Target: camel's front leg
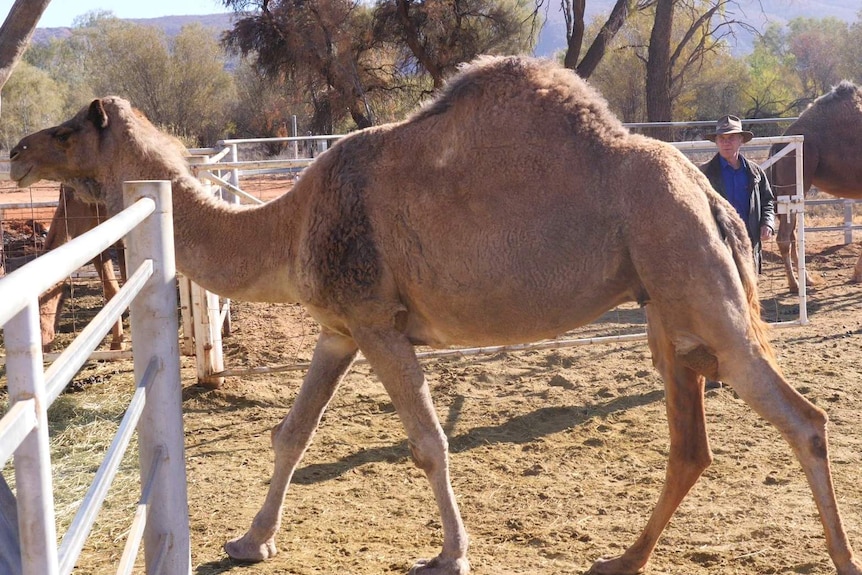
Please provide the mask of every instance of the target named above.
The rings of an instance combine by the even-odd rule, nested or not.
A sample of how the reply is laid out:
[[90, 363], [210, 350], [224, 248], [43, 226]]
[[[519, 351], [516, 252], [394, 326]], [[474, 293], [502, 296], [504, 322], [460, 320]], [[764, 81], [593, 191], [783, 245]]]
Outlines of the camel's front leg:
[[410, 575], [466, 575], [470, 569], [467, 557], [468, 539], [451, 485], [448, 467], [448, 443], [433, 406], [428, 386], [411, 344], [404, 335], [390, 328], [359, 327], [353, 330], [353, 335], [364, 355], [372, 366], [386, 389], [406, 430], [412, 457], [415, 464], [425, 472], [435, 497], [441, 517], [443, 529], [443, 549], [435, 559], [419, 561], [410, 571]]
[[667, 415], [670, 431], [670, 451], [663, 490], [644, 530], [635, 542], [621, 556], [610, 559], [601, 559], [592, 566], [588, 573], [594, 575], [629, 575], [642, 573], [654, 549], [658, 539], [683, 499], [712, 460], [707, 437], [703, 397], [705, 380], [695, 372], [681, 364], [675, 349], [667, 337], [660, 320], [652, 306], [647, 306], [649, 341], [654, 363], [665, 380]]
[[261, 561], [272, 557], [276, 554], [275, 535], [279, 528], [284, 498], [296, 466], [310, 443], [326, 407], [333, 396], [342, 377], [347, 371], [357, 352], [356, 344], [348, 338], [323, 331], [317, 343], [310, 367], [291, 409], [282, 422], [273, 429], [272, 437], [275, 454], [275, 469], [264, 504], [254, 519], [251, 527], [246, 534], [225, 544], [224, 548], [231, 558], [246, 561]]

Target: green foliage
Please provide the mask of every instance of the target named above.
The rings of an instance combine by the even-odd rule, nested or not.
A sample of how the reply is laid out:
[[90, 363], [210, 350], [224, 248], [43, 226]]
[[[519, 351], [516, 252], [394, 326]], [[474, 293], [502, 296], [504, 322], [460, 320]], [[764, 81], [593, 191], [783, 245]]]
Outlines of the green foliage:
[[22, 137], [30, 133], [60, 122], [63, 117], [63, 96], [61, 86], [45, 72], [23, 61], [17, 65], [2, 91], [3, 115], [0, 125], [0, 147], [8, 152]]
[[744, 95], [743, 108], [745, 117], [757, 118], [780, 117], [786, 115], [801, 87], [798, 80], [792, 72], [795, 60], [792, 55], [774, 51], [769, 49], [769, 43], [757, 42], [753, 51], [745, 60], [748, 67], [748, 81], [742, 86]]

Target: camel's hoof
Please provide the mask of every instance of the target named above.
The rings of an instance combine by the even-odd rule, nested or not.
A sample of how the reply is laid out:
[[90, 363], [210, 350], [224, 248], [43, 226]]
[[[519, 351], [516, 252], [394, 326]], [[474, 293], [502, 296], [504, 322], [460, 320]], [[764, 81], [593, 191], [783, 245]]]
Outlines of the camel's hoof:
[[586, 575], [636, 575], [644, 573], [643, 567], [636, 567], [631, 565], [629, 561], [625, 561], [622, 556], [610, 559], [600, 559], [596, 561], [588, 571]]
[[271, 538], [260, 544], [252, 542], [248, 533], [242, 537], [224, 543], [224, 549], [231, 558], [238, 561], [249, 562], [260, 562], [274, 557], [277, 553], [274, 538]]
[[840, 568], [837, 571], [838, 575], [862, 575], [862, 566], [857, 560], [853, 559], [846, 567]]
[[468, 575], [470, 572], [470, 565], [466, 558], [461, 558], [453, 560], [449, 559], [444, 559], [439, 556], [429, 560], [418, 560], [416, 564], [411, 568], [408, 575]]

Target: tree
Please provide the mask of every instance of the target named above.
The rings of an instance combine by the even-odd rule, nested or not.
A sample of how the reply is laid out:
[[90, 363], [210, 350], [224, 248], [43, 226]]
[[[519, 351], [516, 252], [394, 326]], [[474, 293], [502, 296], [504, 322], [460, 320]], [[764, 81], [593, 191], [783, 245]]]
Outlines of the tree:
[[586, 26], [585, 21], [586, 0], [563, 0], [562, 5], [566, 26], [567, 49], [564, 58], [564, 65], [568, 68], [575, 70], [582, 78], [589, 78], [595, 71], [613, 40], [632, 12], [645, 8], [651, 0], [617, 0], [609, 14], [607, 19], [595, 35], [583, 58], [579, 61], [580, 56], [584, 43]]
[[375, 122], [367, 94], [382, 85], [377, 64], [370, 53], [374, 43], [371, 34], [369, 9], [361, 2], [348, 0], [224, 0], [225, 6], [245, 14], [223, 38], [227, 46], [250, 58], [266, 76], [300, 84], [314, 103], [313, 131], [320, 133], [332, 133], [335, 124], [344, 112], [348, 113], [358, 127], [367, 127]]
[[745, 58], [750, 78], [743, 88], [746, 102], [745, 116], [750, 118], [781, 117], [793, 108], [796, 99], [794, 95], [800, 93], [801, 85], [793, 73], [793, 58], [783, 57], [768, 49], [771, 34], [755, 43], [752, 53]]
[[358, 128], [366, 127], [378, 122], [378, 106], [393, 110], [401, 108], [393, 99], [393, 94], [404, 94], [410, 101], [442, 84], [444, 76], [481, 53], [519, 52], [533, 45], [527, 0], [380, 0], [375, 5], [357, 0], [223, 0], [224, 5], [244, 14], [225, 37], [227, 45], [253, 61], [263, 73], [277, 81], [283, 80], [301, 86], [313, 104], [312, 132], [332, 133], [343, 117], [348, 116]]
[[846, 23], [835, 18], [814, 19], [808, 18], [795, 18], [788, 23], [787, 48], [795, 57], [795, 67], [807, 99], [812, 99], [826, 92], [843, 78], [844, 74], [841, 57], [842, 47], [849, 43], [849, 28]]
[[195, 24], [185, 27], [172, 39], [156, 27], [144, 26], [117, 19], [109, 11], [90, 12], [76, 20], [71, 36], [34, 50], [28, 59], [66, 85], [66, 107], [76, 111], [94, 97], [115, 94], [128, 99], [154, 123], [168, 129], [192, 145], [210, 143], [224, 136], [229, 123], [228, 110], [232, 109], [235, 93], [232, 76], [226, 69], [226, 55], [217, 38], [216, 31]]
[[225, 56], [218, 40], [212, 31], [198, 24], [183, 26], [170, 45], [169, 72], [171, 81], [168, 87], [170, 105], [169, 120], [181, 135], [196, 138], [200, 144], [210, 145], [225, 135], [225, 130], [229, 123], [229, 113], [236, 99], [236, 89], [233, 77], [225, 68]]
[[435, 89], [441, 87], [445, 78], [456, 70], [458, 65], [473, 59], [479, 54], [498, 53], [518, 53], [531, 50], [535, 40], [535, 15], [523, 1], [454, 0], [380, 0], [375, 12], [375, 36], [393, 44], [403, 63], [428, 73]]
[[853, 80], [858, 84], [862, 83], [862, 9], [857, 14], [857, 20], [850, 25], [848, 32], [848, 39], [846, 44], [840, 48], [840, 53], [841, 57], [844, 63], [843, 68], [847, 78]]
[[[709, 58], [720, 54], [726, 49], [728, 37], [739, 27], [752, 28], [743, 22], [733, 19], [731, 9], [736, 4], [731, 0], [655, 0], [652, 4], [639, 10], [635, 19], [629, 18], [626, 25], [635, 29], [636, 33], [622, 35], [629, 40], [624, 49], [633, 50], [644, 62], [644, 85], [646, 122], [669, 122], [673, 117], [673, 111], [677, 100], [684, 93], [687, 81], [690, 77], [700, 73]], [[673, 133], [668, 127], [654, 131], [652, 135], [661, 139], [670, 139]], [[649, 21], [649, 31], [646, 35], [641, 31], [645, 21]]]
[[[234, 109], [231, 114], [236, 137], [244, 138], [257, 137], [276, 137], [292, 135], [288, 129], [292, 114], [302, 118], [312, 118], [313, 111], [304, 94], [289, 84], [264, 75], [256, 66], [244, 59], [235, 71], [237, 98]], [[269, 154], [274, 155], [281, 151], [282, 145], [273, 145], [266, 148]], [[299, 127], [300, 134], [311, 130], [310, 125]]]
[[20, 62], [4, 87], [4, 116], [0, 126], [0, 147], [8, 151], [24, 136], [50, 125], [56, 125], [64, 116], [64, 98], [62, 88], [45, 72], [25, 62]]
[[26, 50], [37, 24], [42, 14], [51, 0], [15, 0], [3, 24], [0, 28], [0, 88], [1, 90], [11, 75], [14, 68], [21, 59]]

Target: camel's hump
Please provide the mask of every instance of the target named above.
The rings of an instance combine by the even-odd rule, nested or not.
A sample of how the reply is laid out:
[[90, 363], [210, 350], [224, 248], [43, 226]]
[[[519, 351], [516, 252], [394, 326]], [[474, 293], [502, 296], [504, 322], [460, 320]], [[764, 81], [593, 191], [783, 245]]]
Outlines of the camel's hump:
[[588, 122], [591, 128], [613, 136], [625, 136], [629, 132], [611, 111], [604, 97], [595, 89], [571, 70], [561, 67], [551, 60], [519, 56], [484, 56], [462, 66], [458, 73], [449, 80], [438, 95], [415, 113], [410, 119], [416, 121], [446, 113], [457, 107], [490, 109], [507, 107], [513, 103], [526, 114], [532, 110], [544, 114], [559, 114], [568, 116], [575, 123]]

